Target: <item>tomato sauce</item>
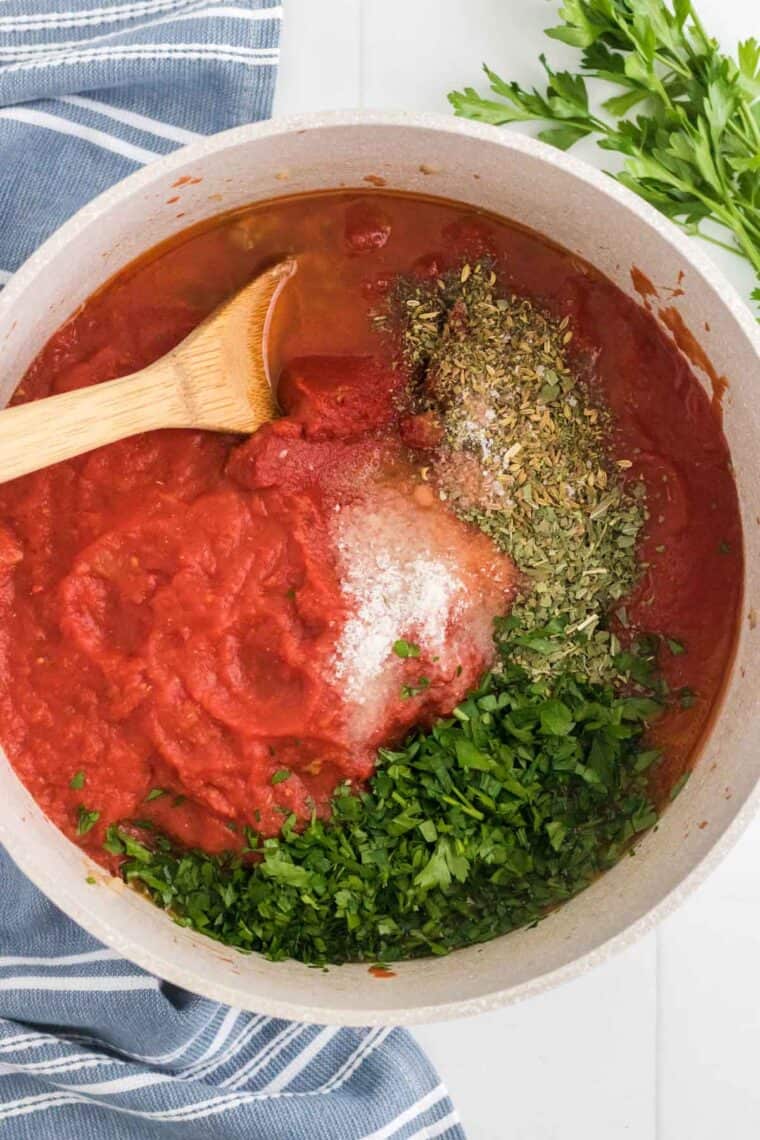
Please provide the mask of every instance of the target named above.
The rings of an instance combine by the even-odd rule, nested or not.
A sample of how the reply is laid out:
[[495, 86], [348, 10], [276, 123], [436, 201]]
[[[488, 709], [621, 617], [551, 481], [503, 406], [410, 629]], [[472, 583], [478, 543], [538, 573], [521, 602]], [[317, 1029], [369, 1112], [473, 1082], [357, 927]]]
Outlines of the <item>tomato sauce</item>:
[[653, 734], [668, 756], [657, 777], [663, 794], [692, 758], [718, 700], [733, 649], [742, 584], [742, 535], [728, 448], [713, 406], [676, 347], [650, 316], [587, 265], [533, 233], [451, 203], [371, 191], [331, 193], [264, 204], [184, 235], [129, 267], [88, 302], [46, 345], [18, 388], [16, 401], [35, 399], [129, 374], [169, 350], [223, 299], [283, 254], [297, 254], [300, 267], [281, 302], [271, 345], [283, 417], [250, 439], [193, 431], [156, 432], [130, 439], [0, 487], [0, 734], [16, 770], [54, 822], [76, 839], [79, 804], [101, 812], [93, 828], [78, 839], [99, 859], [106, 825], [127, 818], [144, 820], [184, 843], [215, 851], [238, 845], [245, 825], [272, 834], [287, 813], [323, 812], [337, 782], [366, 780], [376, 746], [452, 708], [488, 663], [488, 649], [469, 625], [459, 639], [452, 622], [447, 629], [459, 665], [433, 657], [395, 662], [394, 690], [363, 740], [352, 734], [335, 647], [349, 612], [335, 560], [334, 513], [373, 502], [377, 487], [433, 520], [442, 545], [453, 550], [482, 613], [504, 612], [515, 590], [515, 568], [484, 538], [426, 499], [417, 469], [400, 433], [391, 345], [376, 332], [371, 317], [397, 274], [433, 275], [483, 254], [493, 258], [505, 288], [532, 296], [559, 316], [571, 316], [578, 348], [614, 413], [618, 453], [633, 460], [628, 476], [646, 480], [650, 517], [641, 551], [645, 571], [620, 620], [621, 626], [664, 633], [687, 650], [661, 660], [670, 687], [694, 694], [662, 717]]

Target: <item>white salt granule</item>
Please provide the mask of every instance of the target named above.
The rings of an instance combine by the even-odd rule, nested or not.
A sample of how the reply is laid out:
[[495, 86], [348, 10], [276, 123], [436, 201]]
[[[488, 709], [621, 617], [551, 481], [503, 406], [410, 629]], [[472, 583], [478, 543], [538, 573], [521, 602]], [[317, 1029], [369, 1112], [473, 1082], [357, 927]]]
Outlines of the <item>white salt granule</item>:
[[459, 573], [456, 559], [447, 551], [436, 524], [436, 513], [420, 509], [401, 493], [389, 489], [373, 499], [371, 515], [363, 505], [342, 512], [334, 531], [339, 558], [343, 592], [352, 608], [341, 635], [336, 652], [335, 674], [342, 680], [345, 696], [358, 715], [351, 717], [357, 732], [371, 731], [398, 679], [401, 662], [393, 653], [393, 643], [402, 637], [419, 645], [425, 658], [439, 657], [439, 666], [445, 670], [451, 650], [446, 636], [451, 622], [458, 617], [466, 600], [466, 589]]

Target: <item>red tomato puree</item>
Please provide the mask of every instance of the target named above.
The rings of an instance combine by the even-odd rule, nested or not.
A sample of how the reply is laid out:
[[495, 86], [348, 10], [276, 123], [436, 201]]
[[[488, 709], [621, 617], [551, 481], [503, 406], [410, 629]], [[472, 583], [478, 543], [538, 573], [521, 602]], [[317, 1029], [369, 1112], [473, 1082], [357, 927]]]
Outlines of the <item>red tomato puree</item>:
[[[110, 283], [52, 338], [27, 373], [15, 399], [32, 399], [126, 375], [170, 349], [221, 300], [276, 257], [296, 252], [300, 270], [287, 290], [275, 336], [282, 417], [246, 440], [204, 432], [154, 431], [0, 487], [0, 733], [14, 767], [52, 820], [101, 860], [105, 827], [124, 819], [147, 820], [181, 842], [213, 852], [237, 845], [246, 825], [271, 835], [291, 811], [301, 818], [327, 810], [333, 788], [344, 779], [358, 784], [370, 775], [377, 747], [452, 709], [492, 660], [491, 618], [508, 610], [518, 580], [515, 568], [484, 536], [454, 519], [425, 484], [423, 440], [400, 432], [393, 350], [373, 328], [371, 313], [396, 273], [435, 274], [468, 258], [491, 254], [507, 286], [533, 295], [557, 314], [569, 315], [617, 419], [619, 446], [646, 479], [652, 515], [642, 553], [648, 568], [627, 609], [632, 622], [682, 640], [689, 651], [665, 664], [669, 682], [694, 690], [692, 706], [668, 713], [656, 731], [670, 758], [667, 780], [686, 765], [715, 705], [733, 646], [742, 575], [741, 529], [727, 446], [709, 401], [685, 362], [651, 318], [595, 272], [533, 234], [452, 204], [380, 193], [343, 193], [269, 203], [188, 234], [142, 259]], [[90, 830], [76, 836], [81, 807], [100, 814]], [[396, 639], [420, 645], [418, 658], [392, 651]]]

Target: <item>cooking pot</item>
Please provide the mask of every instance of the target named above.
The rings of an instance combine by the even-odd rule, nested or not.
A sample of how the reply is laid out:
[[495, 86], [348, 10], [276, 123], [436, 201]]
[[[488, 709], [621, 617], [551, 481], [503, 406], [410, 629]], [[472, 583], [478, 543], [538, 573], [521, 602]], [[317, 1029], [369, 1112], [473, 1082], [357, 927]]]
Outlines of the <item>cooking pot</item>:
[[[319, 970], [242, 954], [182, 927], [116, 878], [110, 878], [51, 824], [0, 753], [0, 838], [23, 871], [65, 912], [104, 943], [159, 977], [234, 1006], [301, 1020], [350, 1025], [405, 1024], [476, 1013], [533, 994], [583, 972], [646, 932], [696, 885], [732, 845], [758, 802], [760, 707], [756, 677], [760, 671], [760, 629], [755, 630], [754, 611], [760, 601], [760, 329], [738, 297], [693, 241], [615, 181], [565, 154], [516, 134], [440, 116], [356, 111], [288, 119], [240, 128], [202, 140], [137, 172], [84, 208], [30, 258], [0, 295], [0, 402], [4, 404], [47, 339], [100, 285], [141, 254], [197, 222], [258, 201], [306, 191], [375, 185], [447, 198], [492, 211], [530, 227], [588, 261], [638, 301], [643, 281], [681, 287], [682, 293], [662, 303], [676, 308], [728, 386], [723, 403], [724, 421], [738, 483], [746, 542], [746, 586], [738, 647], [722, 706], [685, 790], [637, 846], [635, 859], [626, 859], [537, 926], [438, 958], [399, 963], [392, 978], [376, 978], [364, 963]], [[711, 378], [696, 370], [707, 387]]]

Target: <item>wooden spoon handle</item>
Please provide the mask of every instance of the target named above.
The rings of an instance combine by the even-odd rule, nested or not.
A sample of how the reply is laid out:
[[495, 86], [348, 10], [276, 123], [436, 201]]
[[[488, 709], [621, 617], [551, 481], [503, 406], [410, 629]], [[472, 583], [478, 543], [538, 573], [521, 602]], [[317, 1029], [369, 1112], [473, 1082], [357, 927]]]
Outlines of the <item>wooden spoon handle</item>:
[[191, 424], [175, 363], [169, 355], [141, 373], [0, 411], [0, 483], [138, 433], [162, 427], [185, 427]]

